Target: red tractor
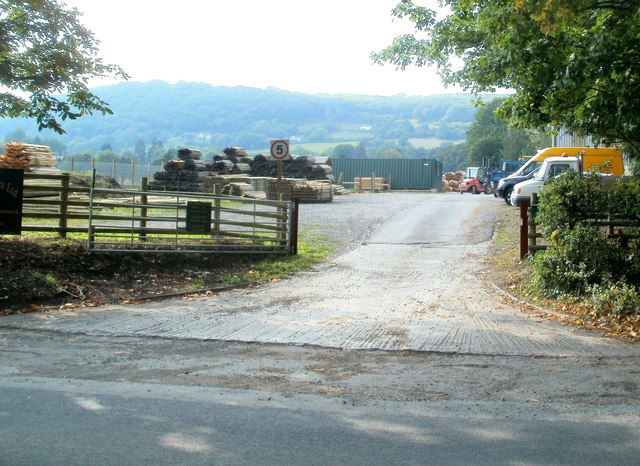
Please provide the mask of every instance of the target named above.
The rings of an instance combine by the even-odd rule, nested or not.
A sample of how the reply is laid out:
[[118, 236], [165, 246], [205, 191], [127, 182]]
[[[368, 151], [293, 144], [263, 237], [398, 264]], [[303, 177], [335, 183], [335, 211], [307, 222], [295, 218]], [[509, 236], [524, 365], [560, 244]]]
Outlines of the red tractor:
[[466, 171], [467, 177], [462, 180], [459, 185], [460, 193], [469, 192], [473, 194], [477, 194], [481, 193], [490, 194], [492, 193], [492, 184], [489, 175], [489, 170], [485, 167], [468, 167]]

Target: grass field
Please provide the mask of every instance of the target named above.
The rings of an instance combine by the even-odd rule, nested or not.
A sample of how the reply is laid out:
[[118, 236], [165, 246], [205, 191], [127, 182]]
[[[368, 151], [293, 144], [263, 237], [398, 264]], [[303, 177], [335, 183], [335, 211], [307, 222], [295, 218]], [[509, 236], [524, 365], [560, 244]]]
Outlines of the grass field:
[[419, 148], [431, 149], [439, 146], [445, 143], [456, 144], [464, 142], [463, 140], [457, 141], [452, 141], [435, 138], [411, 138], [407, 141], [412, 144], [414, 147]]

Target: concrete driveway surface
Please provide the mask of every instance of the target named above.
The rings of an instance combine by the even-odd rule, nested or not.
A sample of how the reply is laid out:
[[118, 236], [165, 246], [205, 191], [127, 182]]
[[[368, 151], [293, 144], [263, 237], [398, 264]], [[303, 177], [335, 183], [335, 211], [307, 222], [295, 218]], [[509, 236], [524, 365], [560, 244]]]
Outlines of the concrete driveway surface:
[[114, 336], [151, 336], [187, 339], [289, 344], [352, 349], [409, 350], [480, 355], [593, 356], [639, 356], [637, 346], [578, 330], [528, 314], [487, 282], [485, 260], [499, 203], [492, 197], [408, 193], [404, 194], [359, 195], [337, 200], [332, 204], [303, 206], [302, 227], [313, 231], [325, 229], [336, 235], [351, 235], [345, 242], [350, 244], [324, 264], [288, 279], [249, 289], [239, 289], [204, 297], [35, 314], [14, 315], [2, 319], [1, 327]]

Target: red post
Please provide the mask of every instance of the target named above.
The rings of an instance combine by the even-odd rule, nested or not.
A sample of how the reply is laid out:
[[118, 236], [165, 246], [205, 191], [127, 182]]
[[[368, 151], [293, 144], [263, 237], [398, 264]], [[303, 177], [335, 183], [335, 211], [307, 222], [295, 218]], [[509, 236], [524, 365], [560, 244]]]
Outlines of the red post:
[[520, 260], [524, 259], [528, 254], [528, 228], [529, 230], [528, 222], [528, 218], [529, 200], [522, 200], [520, 203]]

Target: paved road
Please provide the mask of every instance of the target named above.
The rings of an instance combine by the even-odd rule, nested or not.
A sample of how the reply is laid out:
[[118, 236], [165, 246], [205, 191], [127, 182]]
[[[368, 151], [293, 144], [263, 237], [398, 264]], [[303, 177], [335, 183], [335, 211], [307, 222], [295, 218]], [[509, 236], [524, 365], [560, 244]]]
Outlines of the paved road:
[[586, 333], [529, 315], [487, 283], [483, 258], [493, 231], [495, 210], [499, 204], [491, 196], [430, 195], [417, 194], [402, 196], [402, 208], [375, 229], [363, 243], [317, 268], [290, 279], [247, 290], [238, 290], [190, 300], [180, 299], [136, 305], [119, 305], [87, 310], [11, 316], [3, 319], [1, 325], [7, 328], [40, 329], [97, 335], [148, 336], [189, 339], [295, 344], [350, 349], [411, 350], [462, 354], [542, 356], [638, 356], [640, 352], [636, 346]]
[[541, 407], [517, 403], [449, 403], [427, 404], [381, 403], [371, 406], [307, 397], [194, 387], [78, 381], [54, 382], [50, 380], [32, 379], [1, 384], [0, 410], [1, 463], [15, 465], [77, 465], [188, 464], [230, 465], [335, 464], [365, 465], [572, 464], [578, 465], [637, 464], [640, 447], [640, 423], [637, 411], [594, 407], [582, 413], [571, 412], [564, 406]]

